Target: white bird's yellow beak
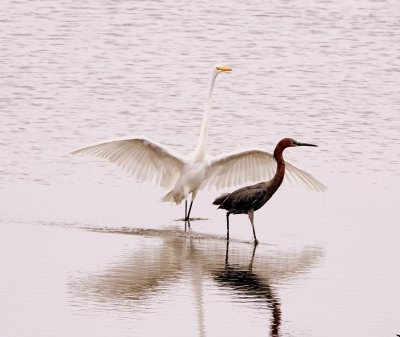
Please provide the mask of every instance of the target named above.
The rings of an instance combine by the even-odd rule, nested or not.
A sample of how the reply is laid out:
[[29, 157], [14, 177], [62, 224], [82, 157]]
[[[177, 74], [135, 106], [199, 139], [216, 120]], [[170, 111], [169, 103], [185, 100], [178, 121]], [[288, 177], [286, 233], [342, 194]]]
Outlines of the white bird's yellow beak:
[[216, 69], [220, 71], [227, 72], [232, 71], [232, 68], [224, 66], [217, 66]]

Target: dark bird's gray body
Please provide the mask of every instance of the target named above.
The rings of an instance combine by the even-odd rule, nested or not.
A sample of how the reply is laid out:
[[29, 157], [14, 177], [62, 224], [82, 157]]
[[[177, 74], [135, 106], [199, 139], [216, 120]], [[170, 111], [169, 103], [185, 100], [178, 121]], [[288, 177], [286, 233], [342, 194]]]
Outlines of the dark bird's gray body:
[[227, 217], [227, 238], [229, 241], [229, 214], [248, 214], [252, 226], [254, 239], [255, 243], [258, 243], [256, 236], [254, 225], [254, 212], [261, 208], [273, 195], [280, 186], [283, 181], [285, 173], [285, 162], [282, 155], [285, 148], [299, 146], [317, 146], [312, 144], [300, 143], [288, 138], [284, 138], [278, 143], [274, 151], [274, 157], [277, 162], [277, 170], [273, 178], [267, 182], [262, 182], [252, 185], [243, 187], [232, 192], [224, 194], [215, 199], [213, 203], [215, 205], [219, 205], [218, 209], [223, 209], [227, 210], [226, 219]]
[[276, 189], [271, 189], [272, 181], [268, 182], [262, 182], [252, 185], [241, 188], [233, 192], [222, 195], [215, 200], [212, 204], [219, 205], [219, 209], [224, 209], [233, 214], [248, 214], [249, 211], [256, 211], [262, 207], [272, 196], [276, 191]]

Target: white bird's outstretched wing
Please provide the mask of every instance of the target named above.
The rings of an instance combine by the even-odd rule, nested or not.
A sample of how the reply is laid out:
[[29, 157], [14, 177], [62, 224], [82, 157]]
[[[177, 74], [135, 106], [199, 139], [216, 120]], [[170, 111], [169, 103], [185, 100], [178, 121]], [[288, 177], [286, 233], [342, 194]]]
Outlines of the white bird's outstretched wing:
[[178, 155], [173, 153], [161, 145], [145, 138], [134, 138], [132, 139], [126, 139], [110, 141], [89, 146], [72, 151], [71, 154], [79, 154], [95, 156], [100, 158], [104, 158], [120, 167], [136, 178], [140, 182], [153, 182], [161, 187], [168, 188], [176, 181], [183, 166], [183, 159]]
[[[210, 162], [209, 166], [206, 171], [205, 180], [200, 188], [222, 188], [239, 185], [251, 182], [266, 181], [272, 179], [276, 171], [276, 162], [272, 154], [268, 152], [260, 150], [250, 150], [236, 153], [213, 158]], [[323, 184], [306, 172], [285, 161], [286, 163], [286, 177], [289, 181], [293, 181], [301, 184], [310, 189], [318, 191], [323, 191], [327, 189]]]
[[310, 174], [302, 170], [296, 166], [286, 161], [285, 162], [286, 164], [285, 169], [286, 167], [286, 172], [285, 177], [287, 177], [288, 181], [298, 183], [308, 188], [309, 189], [320, 192], [323, 192], [327, 190], [327, 187], [322, 183], [315, 178]]

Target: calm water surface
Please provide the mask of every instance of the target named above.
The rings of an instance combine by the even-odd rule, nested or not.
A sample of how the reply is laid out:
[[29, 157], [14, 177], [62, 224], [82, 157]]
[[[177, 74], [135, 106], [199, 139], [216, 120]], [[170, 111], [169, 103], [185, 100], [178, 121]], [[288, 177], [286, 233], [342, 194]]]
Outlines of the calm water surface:
[[[396, 1], [255, 1], [240, 3], [198, 1], [190, 5], [181, 1], [26, 1], [8, 1], [0, 15], [0, 114], [2, 122], [0, 128], [0, 336], [315, 336], [394, 336], [400, 333], [399, 211], [400, 163], [399, 71], [400, 67], [400, 4]], [[208, 148], [212, 154], [253, 146], [272, 151], [276, 142], [285, 136], [320, 145], [316, 148], [287, 149], [286, 157], [324, 182], [330, 190], [317, 194], [286, 183], [266, 206], [255, 214], [255, 226], [261, 243], [255, 250], [251, 242], [251, 228], [245, 215], [232, 217], [230, 246], [225, 241], [225, 213], [210, 205], [214, 197], [224, 191], [201, 191], [194, 204], [193, 215], [204, 219], [192, 222], [192, 233], [183, 233], [182, 207], [158, 202], [164, 191], [150, 185], [139, 185], [120, 170], [100, 160], [64, 155], [75, 148], [111, 138], [144, 135], [185, 154], [190, 152], [196, 144], [211, 67], [218, 62], [234, 68], [233, 73], [220, 75], [215, 87]]]

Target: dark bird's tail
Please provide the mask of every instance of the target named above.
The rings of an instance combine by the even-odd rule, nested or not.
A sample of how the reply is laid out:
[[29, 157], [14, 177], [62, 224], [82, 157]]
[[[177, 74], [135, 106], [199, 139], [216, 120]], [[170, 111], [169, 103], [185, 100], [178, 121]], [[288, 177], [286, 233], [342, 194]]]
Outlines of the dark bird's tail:
[[213, 203], [215, 205], [221, 205], [230, 193], [225, 193], [215, 199]]

